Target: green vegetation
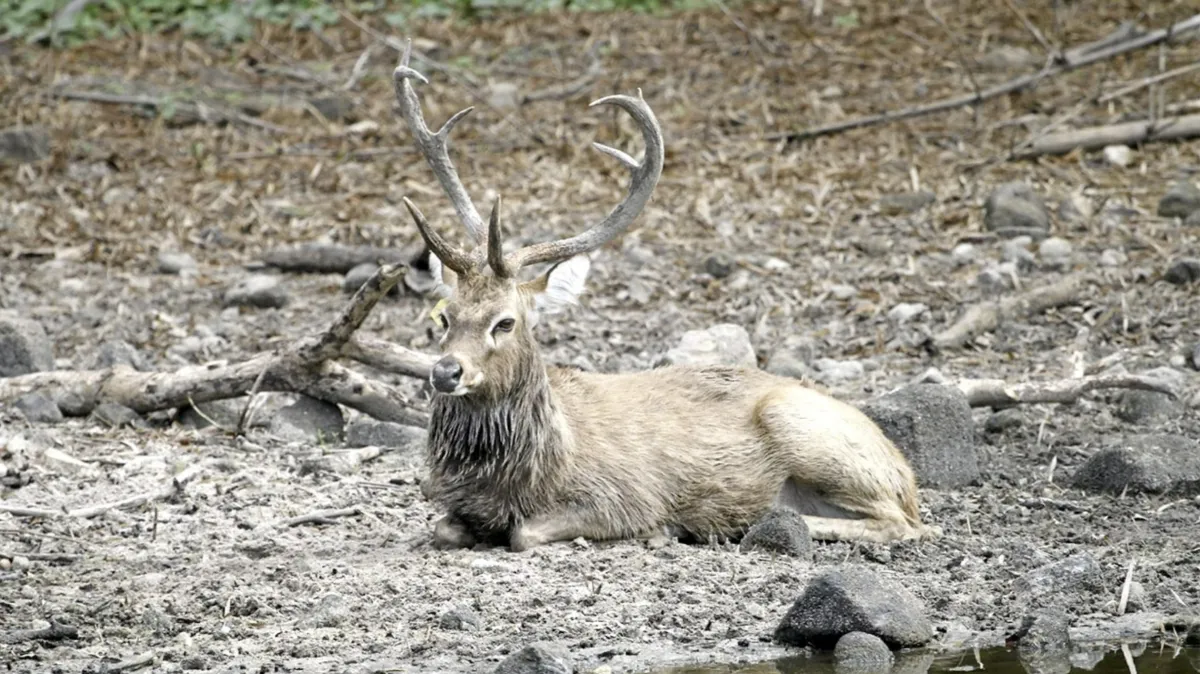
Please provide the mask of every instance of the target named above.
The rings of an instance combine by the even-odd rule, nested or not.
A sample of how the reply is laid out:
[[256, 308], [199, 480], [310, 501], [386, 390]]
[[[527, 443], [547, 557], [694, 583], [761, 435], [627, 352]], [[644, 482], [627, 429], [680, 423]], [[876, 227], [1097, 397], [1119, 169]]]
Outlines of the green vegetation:
[[468, 0], [346, 1], [333, 4], [319, 0], [97, 0], [55, 22], [70, 0], [0, 0], [0, 42], [17, 40], [66, 46], [96, 39], [109, 39], [123, 35], [152, 32], [178, 32], [190, 37], [223, 42], [235, 42], [250, 39], [257, 24], [268, 23], [296, 30], [317, 30], [339, 22], [338, 7], [360, 16], [382, 16], [391, 26], [400, 27], [411, 18], [454, 18], [473, 21], [486, 19], [501, 13], [560, 11], [641, 11], [650, 12], [705, 5], [708, 0]]

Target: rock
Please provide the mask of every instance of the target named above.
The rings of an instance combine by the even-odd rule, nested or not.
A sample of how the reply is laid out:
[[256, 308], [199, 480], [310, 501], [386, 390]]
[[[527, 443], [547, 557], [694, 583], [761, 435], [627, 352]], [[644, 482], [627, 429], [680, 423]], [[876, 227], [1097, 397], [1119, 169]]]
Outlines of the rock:
[[1001, 256], [1004, 261], [1014, 264], [1019, 271], [1026, 272], [1031, 270], [1035, 265], [1035, 256], [1027, 247], [1031, 242], [1030, 237], [1022, 235], [1005, 242], [1002, 246]]
[[1185, 218], [1183, 222], [1183, 225], [1190, 228], [1195, 227], [1200, 227], [1200, 209], [1197, 209]]
[[1082, 194], [1078, 193], [1072, 193], [1061, 200], [1057, 212], [1059, 219], [1068, 222], [1075, 222], [1085, 220], [1093, 216], [1095, 212], [1094, 206], [1091, 200]]
[[316, 97], [309, 99], [309, 103], [324, 117], [331, 122], [355, 122], [355, 109], [354, 102], [347, 96], [326, 96], [324, 97]]
[[1122, 145], [1110, 145], [1104, 147], [1102, 151], [1103, 156], [1106, 162], [1111, 165], [1123, 168], [1128, 166], [1132, 157], [1132, 151], [1128, 146]]
[[1002, 433], [1010, 429], [1018, 428], [1024, 424], [1024, 413], [1018, 408], [1014, 407], [999, 411], [989, 416], [985, 423], [985, 431], [989, 433]]
[[272, 434], [286, 441], [323, 444], [341, 444], [345, 429], [343, 413], [338, 405], [302, 395], [293, 403], [279, 409], [271, 417], [268, 426]]
[[863, 632], [880, 638], [891, 648], [920, 647], [933, 638], [933, 628], [920, 601], [905, 588], [893, 580], [884, 578], [862, 566], [843, 566], [823, 572], [812, 578], [802, 594], [794, 603], [774, 632], [775, 640], [794, 646], [812, 645], [822, 649], [832, 647], [842, 636], [851, 632]]
[[1161, 493], [1169, 491], [1173, 495], [1194, 496], [1200, 493], [1200, 445], [1194, 440], [1180, 435], [1164, 434], [1132, 435], [1099, 451], [1082, 464], [1072, 477], [1072, 486], [1090, 491], [1116, 494], [1127, 493]]
[[1103, 588], [1103, 576], [1099, 562], [1090, 553], [1081, 553], [1038, 567], [1014, 581], [1014, 587], [1019, 594], [1025, 595], [1022, 599], [1029, 602], [1034, 602], [1046, 596], [1057, 592], [1084, 591], [1097, 591]]
[[177, 275], [187, 272], [195, 271], [197, 268], [197, 262], [190, 254], [178, 252], [163, 251], [158, 254], [157, 261], [157, 266], [159, 273], [173, 275]]
[[494, 674], [573, 674], [574, 666], [569, 656], [563, 649], [548, 643], [534, 643], [514, 653], [501, 662], [494, 671]]
[[835, 284], [829, 287], [830, 294], [835, 300], [844, 301], [854, 298], [858, 295], [858, 289], [853, 286], [845, 284]]
[[1007, 641], [1018, 640], [1018, 657], [1028, 674], [1066, 674], [1071, 671], [1071, 663], [1070, 659], [1072, 648], [1069, 630], [1069, 621], [1065, 613], [1054, 610], [1044, 610], [1025, 617], [1017, 633], [1010, 637]]
[[748, 334], [743, 327], [732, 324], [718, 324], [704, 330], [691, 330], [684, 333], [678, 346], [667, 351], [665, 359], [669, 365], [721, 365], [757, 368], [757, 359]]
[[244, 399], [232, 398], [198, 403], [181, 407], [175, 417], [175, 422], [186, 428], [200, 429], [209, 427], [215, 422], [218, 426], [227, 430], [236, 429], [240, 421], [242, 413], [246, 403]]
[[1003, 237], [1011, 237], [1024, 235], [1039, 238], [1047, 233], [1050, 225], [1048, 212], [1042, 199], [1026, 184], [1018, 182], [1009, 182], [996, 187], [985, 201], [985, 225], [987, 229]]
[[1058, 237], [1049, 237], [1040, 243], [1038, 249], [1038, 255], [1042, 260], [1044, 265], [1053, 268], [1064, 268], [1070, 265], [1073, 250], [1071, 244], [1067, 241]]
[[[1006, 291], [1013, 287], [1013, 277], [1016, 273], [1016, 266], [1009, 263], [1004, 265], [990, 266], [981, 270], [976, 276], [975, 283], [985, 294], [992, 295]], [[1011, 267], [1011, 274], [1007, 269]]]
[[462, 605], [458, 605], [443, 614], [439, 619], [439, 626], [444, 629], [460, 631], [476, 631], [482, 626], [482, 621], [476, 612], [469, 607]]
[[262, 308], [279, 308], [285, 306], [289, 300], [287, 292], [281, 285], [278, 277], [270, 275], [260, 274], [247, 277], [230, 286], [224, 293], [224, 306], [248, 306]]
[[964, 395], [956, 387], [936, 384], [917, 384], [904, 387], [891, 393], [862, 403], [859, 408], [876, 423], [909, 460], [922, 486], [936, 489], [960, 487], [975, 482], [980, 476], [977, 459], [974, 425], [971, 409]]
[[722, 252], [717, 252], [710, 255], [705, 259], [704, 266], [704, 270], [710, 275], [715, 278], [720, 279], [728, 277], [733, 271], [735, 267], [735, 261], [728, 253]]
[[903, 324], [925, 312], [928, 308], [927, 304], [919, 303], [901, 303], [894, 306], [887, 314], [889, 319], [899, 324]]
[[0, 163], [13, 163], [18, 164], [33, 163], [49, 157], [51, 148], [49, 135], [46, 129], [40, 126], [17, 126], [0, 130]]
[[1131, 581], [1129, 593], [1127, 600], [1126, 607], [1126, 612], [1137, 612], [1143, 610], [1146, 606], [1146, 592], [1142, 583], [1138, 581]]
[[25, 417], [31, 423], [57, 423], [62, 421], [64, 417], [56, 402], [48, 396], [41, 393], [34, 392], [22, 396], [15, 401], [14, 405]]
[[129, 367], [136, 370], [143, 371], [147, 370], [147, 366], [142, 356], [135, 347], [122, 340], [104, 342], [92, 355], [85, 365], [86, 369], [107, 369], [120, 365]]
[[364, 418], [354, 421], [346, 430], [346, 444], [351, 447], [361, 447], [374, 446], [388, 448], [397, 448], [423, 451], [427, 441], [427, 433], [425, 429], [396, 423]]
[[778, 350], [771, 355], [764, 369], [771, 374], [803, 380], [812, 378], [813, 373], [807, 364], [788, 351]]
[[1106, 249], [1100, 254], [1099, 263], [1101, 266], [1110, 268], [1122, 266], [1128, 259], [1123, 252], [1112, 249]]
[[1184, 402], [1180, 399], [1173, 399], [1166, 394], [1151, 391], [1137, 390], [1126, 390], [1121, 392], [1118, 398], [1115, 414], [1118, 418], [1132, 424], [1153, 423], [1181, 416], [1184, 410]]
[[740, 549], [744, 551], [754, 550], [809, 559], [813, 557], [813, 544], [808, 528], [800, 514], [787, 508], [772, 510], [750, 527], [740, 542]]
[[50, 341], [41, 325], [34, 320], [8, 315], [0, 315], [0, 377], [8, 377], [44, 371], [51, 371], [55, 369], [55, 361]]
[[880, 213], [886, 216], [893, 216], [914, 213], [936, 202], [936, 194], [927, 190], [922, 191], [885, 195], [880, 198], [878, 202]]
[[320, 598], [316, 605], [312, 607], [298, 622], [301, 627], [324, 628], [339, 627], [351, 616], [351, 605], [342, 594], [334, 593], [328, 593]]
[[1158, 205], [1157, 212], [1159, 216], [1186, 218], [1196, 211], [1200, 211], [1200, 189], [1194, 183], [1185, 180], [1173, 184], [1160, 200]]
[[865, 366], [859, 361], [841, 361], [828, 358], [822, 358], [814, 360], [813, 365], [818, 372], [817, 379], [827, 384], [834, 384], [859, 379], [865, 376]]
[[974, 262], [978, 255], [978, 250], [972, 243], [962, 243], [955, 246], [951, 253], [951, 257], [954, 263], [958, 266], [964, 266]]
[[876, 672], [885, 673], [890, 671], [894, 658], [891, 651], [881, 638], [862, 632], [851, 632], [844, 635], [838, 640], [834, 649], [834, 656], [838, 672], [848, 670], [856, 672]]
[[1200, 281], [1200, 259], [1192, 258], [1181, 258], [1175, 260], [1164, 273], [1163, 278], [1168, 282], [1177, 285], [1186, 285]]
[[136, 411], [121, 404], [106, 402], [95, 407], [91, 413], [91, 418], [111, 428], [134, 427], [143, 427], [147, 424]]

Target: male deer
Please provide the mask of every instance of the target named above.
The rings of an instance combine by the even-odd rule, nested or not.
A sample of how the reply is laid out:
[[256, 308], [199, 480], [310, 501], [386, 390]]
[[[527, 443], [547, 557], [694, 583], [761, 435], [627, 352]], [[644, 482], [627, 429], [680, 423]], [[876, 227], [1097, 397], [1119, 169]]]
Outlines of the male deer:
[[[590, 264], [587, 255], [625, 230], [645, 206], [664, 166], [663, 138], [656, 117], [642, 97], [613, 95], [591, 103], [616, 105], [633, 117], [647, 146], [642, 161], [598, 143], [594, 147], [623, 163], [633, 174], [626, 198], [599, 223], [571, 238], [503, 253], [499, 197], [485, 228], [446, 151], [450, 131], [472, 108], [456, 113], [434, 134], [426, 125], [411, 80], [428, 81], [409, 66], [407, 52], [393, 75], [399, 107], [417, 143], [476, 246], [466, 251], [442, 238], [411, 201], [403, 199], [452, 294], [438, 318], [444, 331], [430, 381], [434, 391], [428, 435], [429, 476], [422, 490], [448, 511], [434, 526], [434, 544], [440, 547], [467, 547], [478, 541], [506, 542], [513, 551], [579, 537], [596, 540], [678, 537], [735, 537], [776, 505], [800, 511], [814, 539], [884, 541], [925, 538], [938, 530], [920, 523], [915, 478], [908, 462], [872, 421], [852, 406], [789, 380], [748, 367], [666, 367], [628, 374], [597, 374], [545, 366], [532, 332], [539, 316], [572, 305], [582, 289]], [[519, 282], [517, 271], [540, 262], [554, 265], [535, 280]]]

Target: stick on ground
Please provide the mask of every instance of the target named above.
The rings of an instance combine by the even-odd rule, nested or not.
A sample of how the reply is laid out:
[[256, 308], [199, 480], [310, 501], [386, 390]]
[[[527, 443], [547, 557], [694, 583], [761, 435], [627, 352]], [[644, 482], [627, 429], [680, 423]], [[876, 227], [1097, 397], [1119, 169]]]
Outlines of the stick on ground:
[[966, 397], [970, 406], [1002, 408], [1022, 404], [1052, 403], [1071, 404], [1088, 392], [1107, 389], [1132, 389], [1156, 392], [1175, 397], [1178, 393], [1166, 382], [1147, 375], [1100, 375], [1046, 382], [1033, 382], [1010, 384], [998, 379], [961, 379], [956, 385]]
[[1033, 140], [1026, 149], [1018, 150], [1013, 156], [1017, 158], [1027, 158], [1050, 154], [1061, 154], [1077, 149], [1092, 150], [1115, 144], [1132, 145], [1158, 141], [1181, 140], [1200, 136], [1200, 114], [1131, 122], [1052, 133]]
[[280, 528], [294, 527], [299, 525], [312, 523], [319, 524], [326, 524], [337, 518], [346, 517], [358, 516], [362, 514], [362, 510], [357, 506], [348, 508], [327, 510], [321, 510], [285, 520], [276, 525]]
[[995, 330], [1003, 321], [1030, 316], [1055, 307], [1072, 303], [1077, 299], [1080, 291], [1081, 279], [1076, 276], [1070, 276], [1056, 283], [1027, 291], [1016, 296], [982, 303], [969, 307], [962, 317], [949, 327], [933, 337], [933, 344], [939, 348], [949, 348], [962, 346], [977, 335]]

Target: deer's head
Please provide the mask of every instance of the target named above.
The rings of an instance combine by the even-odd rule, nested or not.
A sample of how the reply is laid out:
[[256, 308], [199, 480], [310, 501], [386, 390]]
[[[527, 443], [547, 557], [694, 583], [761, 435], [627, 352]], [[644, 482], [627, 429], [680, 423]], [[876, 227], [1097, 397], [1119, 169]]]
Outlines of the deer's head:
[[[624, 232], [645, 206], [661, 174], [664, 160], [663, 136], [652, 110], [640, 96], [608, 96], [590, 105], [615, 104], [628, 112], [640, 128], [647, 149], [641, 162], [620, 151], [597, 143], [593, 146], [618, 160], [632, 172], [627, 197], [602, 220], [580, 234], [562, 240], [538, 243], [504, 254], [499, 197], [494, 205], [486, 228], [451, 163], [446, 146], [451, 130], [472, 108], [455, 113], [435, 134], [426, 127], [411, 80], [427, 81], [408, 65], [408, 48], [393, 75], [400, 108], [419, 146], [475, 245], [470, 251], [457, 248], [443, 239], [411, 201], [403, 199], [431, 253], [431, 270], [451, 292], [438, 317], [444, 332], [440, 342], [442, 357], [431, 370], [430, 383], [439, 394], [500, 397], [517, 385], [532, 368], [540, 366], [532, 330], [541, 314], [557, 312], [575, 303], [584, 286], [590, 266], [587, 254]], [[524, 266], [550, 262], [550, 269], [531, 281], [521, 282], [517, 275]]]

